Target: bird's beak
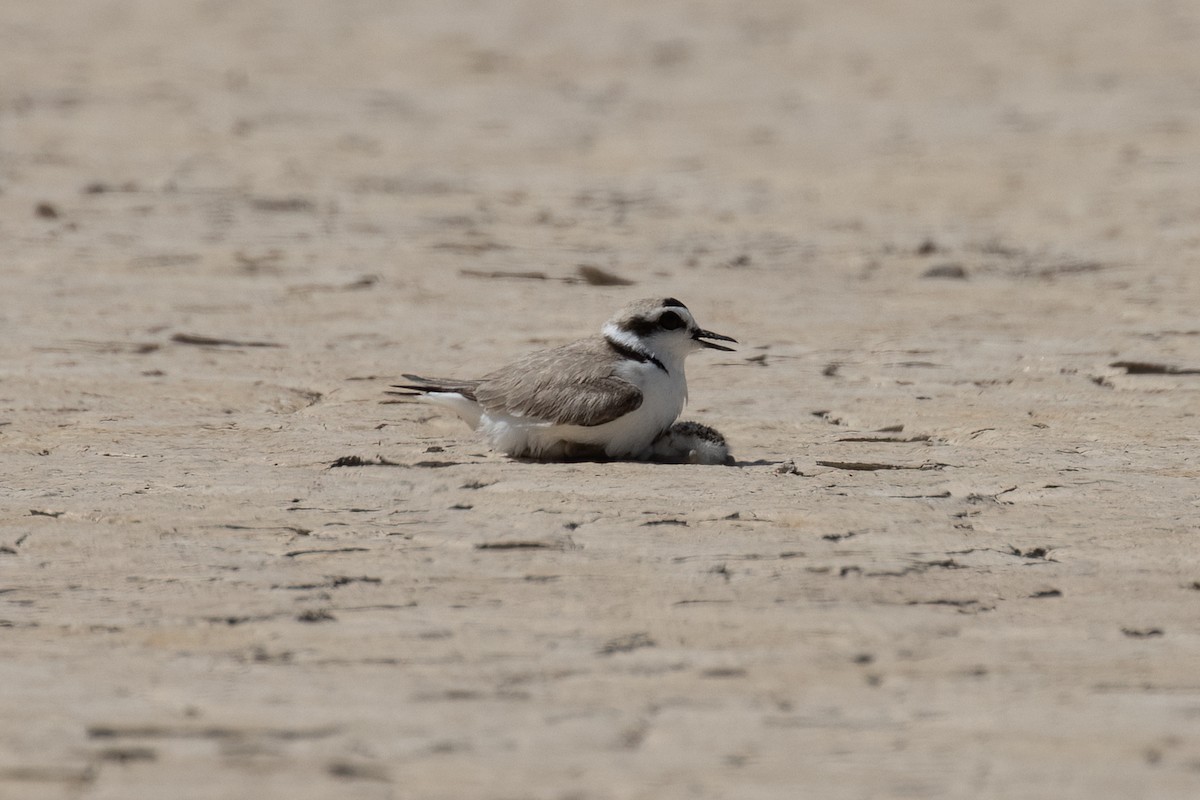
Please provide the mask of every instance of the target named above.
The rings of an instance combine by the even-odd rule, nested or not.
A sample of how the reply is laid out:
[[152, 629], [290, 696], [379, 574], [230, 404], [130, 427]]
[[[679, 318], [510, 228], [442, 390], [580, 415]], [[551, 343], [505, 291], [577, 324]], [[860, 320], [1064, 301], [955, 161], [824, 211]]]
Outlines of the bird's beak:
[[692, 335], [692, 339], [696, 341], [701, 345], [707, 348], [723, 351], [728, 351], [732, 352], [735, 349], [703, 340], [707, 339], [712, 339], [737, 343], [737, 340], [730, 337], [704, 330], [696, 330]]

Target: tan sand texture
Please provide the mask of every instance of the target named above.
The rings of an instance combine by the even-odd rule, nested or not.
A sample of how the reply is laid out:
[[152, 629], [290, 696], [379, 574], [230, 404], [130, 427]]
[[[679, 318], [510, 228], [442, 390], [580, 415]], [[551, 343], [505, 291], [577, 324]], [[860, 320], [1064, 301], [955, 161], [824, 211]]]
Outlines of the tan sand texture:
[[[0, 798], [289, 798], [625, 800], [804, 798], [1200, 798], [1200, 6], [1185, 2], [550, 2], [388, 2], [384, 0], [4, 0], [0, 27]], [[740, 466], [518, 463], [492, 453], [448, 412], [382, 394], [403, 372], [477, 376], [530, 350], [586, 336], [630, 298], [678, 296], [704, 326], [740, 339], [738, 352], [692, 355], [688, 417], [727, 435]]]

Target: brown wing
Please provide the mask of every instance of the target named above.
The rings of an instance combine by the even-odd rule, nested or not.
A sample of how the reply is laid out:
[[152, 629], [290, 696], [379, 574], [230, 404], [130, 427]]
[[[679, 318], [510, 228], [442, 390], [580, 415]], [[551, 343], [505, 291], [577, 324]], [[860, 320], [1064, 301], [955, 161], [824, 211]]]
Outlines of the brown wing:
[[602, 337], [597, 336], [557, 348], [533, 353], [485, 377], [474, 392], [478, 401], [486, 411], [503, 411], [509, 414], [546, 420], [558, 424], [595, 426], [610, 422], [638, 408], [642, 402], [642, 394], [639, 388], [613, 373], [610, 347]]

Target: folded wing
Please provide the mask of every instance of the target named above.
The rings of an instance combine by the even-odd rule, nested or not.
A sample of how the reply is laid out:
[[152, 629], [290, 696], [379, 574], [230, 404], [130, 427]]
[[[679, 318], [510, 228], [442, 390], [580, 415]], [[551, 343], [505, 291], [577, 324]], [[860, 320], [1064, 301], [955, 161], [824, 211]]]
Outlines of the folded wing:
[[609, 346], [602, 338], [596, 337], [549, 350], [533, 353], [485, 377], [474, 389], [475, 398], [486, 411], [542, 420], [561, 425], [596, 426], [611, 422], [641, 406], [643, 398], [639, 388], [615, 374]]

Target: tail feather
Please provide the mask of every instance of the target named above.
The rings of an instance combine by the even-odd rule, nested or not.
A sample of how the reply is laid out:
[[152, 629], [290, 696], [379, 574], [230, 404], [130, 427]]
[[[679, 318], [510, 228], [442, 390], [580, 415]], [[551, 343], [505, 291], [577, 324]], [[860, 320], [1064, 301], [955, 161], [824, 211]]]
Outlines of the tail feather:
[[406, 390], [402, 392], [388, 392], [388, 394], [404, 395], [425, 394], [432, 392], [455, 393], [460, 394], [470, 400], [476, 400], [475, 391], [482, 381], [448, 378], [424, 377], [406, 373], [401, 375], [411, 383], [390, 385], [392, 389]]

